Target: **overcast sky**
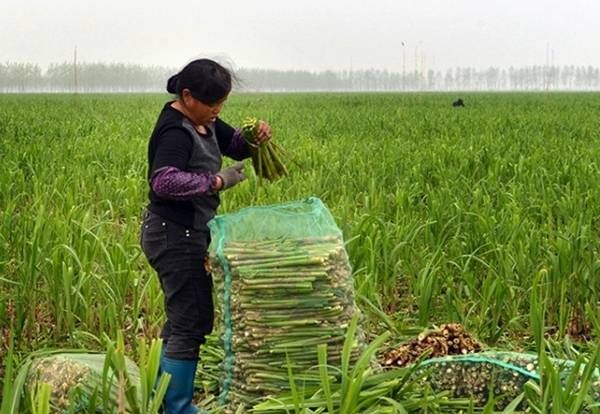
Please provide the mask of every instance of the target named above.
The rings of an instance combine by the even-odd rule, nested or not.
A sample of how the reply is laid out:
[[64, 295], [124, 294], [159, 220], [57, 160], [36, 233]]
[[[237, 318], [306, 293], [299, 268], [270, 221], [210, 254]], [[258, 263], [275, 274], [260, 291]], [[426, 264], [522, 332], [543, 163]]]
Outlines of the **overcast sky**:
[[550, 63], [600, 66], [600, 1], [575, 0], [565, 1], [539, 0], [436, 0], [303, 0], [297, 1], [275, 0], [183, 0], [175, 1], [137, 0], [0, 0], [0, 62], [27, 62], [42, 65], [73, 60], [73, 48], [77, 47], [79, 62], [120, 62], [179, 67], [195, 57], [226, 57], [235, 68], [257, 67], [283, 69], [326, 70], [377, 68], [400, 72], [405, 67], [407, 71], [465, 66], [478, 68], [535, 65]]

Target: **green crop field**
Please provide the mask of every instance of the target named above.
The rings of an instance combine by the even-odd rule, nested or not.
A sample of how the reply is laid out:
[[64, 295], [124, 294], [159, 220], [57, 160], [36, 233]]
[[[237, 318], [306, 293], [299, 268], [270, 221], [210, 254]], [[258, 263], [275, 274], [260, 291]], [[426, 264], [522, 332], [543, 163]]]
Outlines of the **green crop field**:
[[[363, 326], [371, 339], [385, 331], [393, 332], [380, 352], [426, 328], [446, 322], [459, 322], [487, 346], [499, 349], [536, 352], [543, 348], [557, 358], [575, 359], [578, 354], [591, 358], [600, 340], [600, 94], [462, 94], [466, 108], [453, 108], [451, 94], [264, 94], [231, 96], [221, 118], [238, 126], [247, 115], [270, 121], [276, 139], [301, 165], [288, 164], [291, 175], [261, 188], [252, 172], [246, 182], [222, 194], [221, 214], [254, 205], [267, 205], [317, 196], [327, 205], [342, 231], [353, 270], [357, 302], [367, 318]], [[104, 336], [115, 338], [122, 331], [127, 356], [138, 358], [137, 338], [157, 338], [163, 320], [162, 297], [158, 281], [139, 249], [139, 223], [146, 200], [146, 143], [167, 95], [0, 95], [0, 366], [0, 370], [6, 397], [18, 363], [34, 350], [64, 348], [105, 349]]]

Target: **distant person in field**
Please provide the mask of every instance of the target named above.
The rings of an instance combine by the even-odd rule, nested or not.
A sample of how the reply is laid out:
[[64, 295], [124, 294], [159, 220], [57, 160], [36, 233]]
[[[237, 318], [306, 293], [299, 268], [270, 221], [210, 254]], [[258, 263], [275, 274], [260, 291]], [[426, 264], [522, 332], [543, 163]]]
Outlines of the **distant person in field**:
[[[163, 348], [160, 363], [160, 370], [171, 375], [163, 406], [165, 414], [191, 414], [199, 411], [192, 403], [195, 376], [200, 346], [213, 328], [212, 277], [204, 265], [210, 240], [207, 222], [215, 216], [223, 192], [244, 180], [243, 163], [238, 162], [227, 168], [222, 168], [222, 155], [240, 161], [251, 157], [250, 148], [240, 132], [218, 117], [232, 88], [232, 74], [220, 64], [206, 58], [193, 61], [168, 80], [167, 91], [177, 96], [163, 106], [149, 141], [148, 158], [149, 203], [145, 212], [141, 229], [141, 245], [146, 258], [158, 274], [165, 301], [166, 322], [162, 330]], [[258, 140], [263, 143], [271, 138], [271, 128], [265, 121], [259, 121]]]
[[465, 107], [463, 100], [460, 98], [458, 99], [452, 103], [453, 107]]

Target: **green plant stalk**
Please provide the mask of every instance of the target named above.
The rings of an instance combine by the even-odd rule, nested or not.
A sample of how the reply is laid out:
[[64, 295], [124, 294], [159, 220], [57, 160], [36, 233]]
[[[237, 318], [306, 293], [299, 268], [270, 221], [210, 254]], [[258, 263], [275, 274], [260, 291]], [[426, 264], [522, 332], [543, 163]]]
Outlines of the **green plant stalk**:
[[50, 401], [51, 393], [52, 389], [50, 384], [46, 383], [39, 384], [36, 394], [31, 396], [31, 400], [32, 414], [49, 414], [50, 410]]
[[319, 366], [320, 382], [326, 402], [327, 409], [329, 414], [334, 414], [334, 405], [331, 388], [331, 378], [328, 372], [327, 357], [327, 344], [320, 344], [317, 348]]

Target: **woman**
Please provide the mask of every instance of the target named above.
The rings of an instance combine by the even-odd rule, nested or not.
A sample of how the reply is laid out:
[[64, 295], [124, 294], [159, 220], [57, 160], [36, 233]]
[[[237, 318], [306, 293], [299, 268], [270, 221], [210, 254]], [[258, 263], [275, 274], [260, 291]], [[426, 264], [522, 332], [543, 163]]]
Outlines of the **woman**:
[[[151, 266], [157, 271], [165, 298], [166, 321], [161, 334], [163, 341], [163, 353], [160, 366], [162, 371], [171, 374], [171, 379], [164, 401], [165, 414], [185, 414], [198, 412], [192, 404], [194, 377], [198, 359], [199, 348], [213, 328], [212, 277], [205, 269], [204, 262], [210, 238], [207, 223], [216, 214], [220, 193], [244, 180], [243, 162], [221, 170], [222, 154], [239, 161], [250, 157], [250, 148], [243, 138], [239, 129], [234, 129], [218, 117], [232, 87], [232, 74], [221, 65], [209, 59], [194, 60], [168, 80], [167, 91], [176, 94], [176, 100], [165, 103], [149, 141], [148, 154], [149, 203], [142, 225], [141, 240], [142, 248]], [[257, 136], [260, 143], [271, 138], [271, 127], [261, 120]]]

